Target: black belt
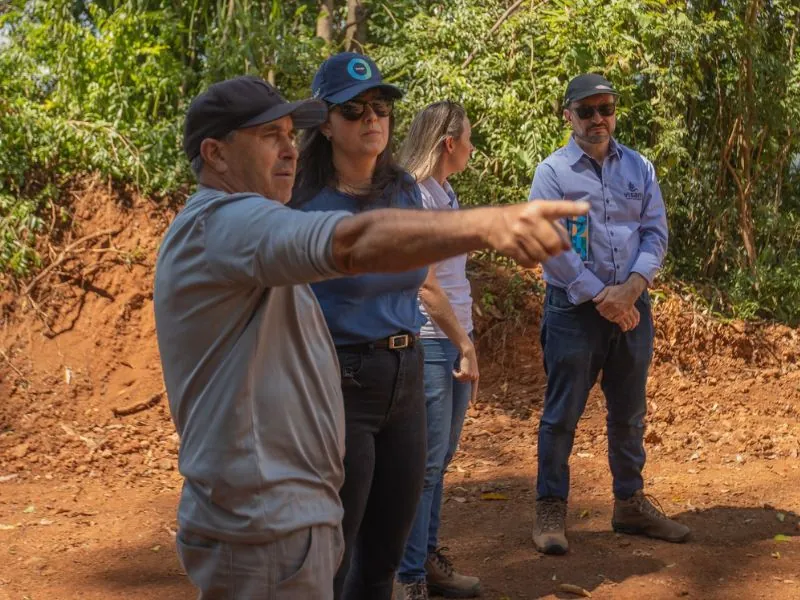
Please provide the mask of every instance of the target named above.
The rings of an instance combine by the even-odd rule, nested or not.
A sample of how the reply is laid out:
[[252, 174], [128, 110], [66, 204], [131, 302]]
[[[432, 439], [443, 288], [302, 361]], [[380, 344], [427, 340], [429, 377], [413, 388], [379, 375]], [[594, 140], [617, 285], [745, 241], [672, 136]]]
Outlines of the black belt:
[[419, 341], [419, 336], [408, 334], [398, 334], [381, 339], [369, 342], [358, 344], [354, 344], [337, 346], [337, 350], [348, 351], [368, 351], [374, 349], [382, 349], [399, 350], [412, 347]]

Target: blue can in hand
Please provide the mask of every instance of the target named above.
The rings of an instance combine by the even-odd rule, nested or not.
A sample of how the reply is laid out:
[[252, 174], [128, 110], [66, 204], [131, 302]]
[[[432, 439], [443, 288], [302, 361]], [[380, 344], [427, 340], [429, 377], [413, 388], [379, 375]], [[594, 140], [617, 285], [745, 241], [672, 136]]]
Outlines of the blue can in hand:
[[577, 217], [571, 218], [567, 221], [569, 234], [573, 250], [578, 254], [583, 262], [588, 262], [589, 258], [589, 222], [588, 215], [582, 215]]

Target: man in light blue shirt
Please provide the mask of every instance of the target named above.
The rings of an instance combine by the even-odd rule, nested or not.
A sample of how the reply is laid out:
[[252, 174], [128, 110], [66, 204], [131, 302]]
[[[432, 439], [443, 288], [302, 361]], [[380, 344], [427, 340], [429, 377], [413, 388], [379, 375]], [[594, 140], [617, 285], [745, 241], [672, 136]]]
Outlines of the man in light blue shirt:
[[653, 326], [648, 289], [662, 264], [668, 241], [666, 212], [653, 166], [647, 159], [613, 139], [617, 94], [608, 80], [594, 73], [576, 76], [566, 88], [564, 116], [573, 132], [568, 144], [552, 154], [537, 167], [529, 197], [589, 201], [590, 213], [566, 222], [573, 249], [544, 263], [544, 277], [547, 284], [541, 339], [548, 382], [539, 435], [536, 522], [533, 535], [537, 549], [547, 554], [562, 554], [568, 550], [565, 523], [569, 484], [569, 459], [578, 422], [591, 389], [601, 370], [603, 374], [601, 385], [607, 400], [608, 443], [615, 501], [612, 523], [614, 530], [678, 542], [686, 541], [690, 530], [657, 510], [643, 494], [642, 470], [646, 459], [643, 443], [647, 375], [653, 351]]

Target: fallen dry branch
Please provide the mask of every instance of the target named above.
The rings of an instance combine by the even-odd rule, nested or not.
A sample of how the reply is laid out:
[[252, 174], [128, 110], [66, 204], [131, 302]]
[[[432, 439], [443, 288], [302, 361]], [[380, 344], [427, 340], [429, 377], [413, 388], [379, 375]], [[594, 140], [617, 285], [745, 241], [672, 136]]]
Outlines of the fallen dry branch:
[[26, 295], [27, 300], [34, 311], [47, 330], [50, 335], [56, 335], [49, 323], [49, 320], [47, 315], [39, 306], [33, 299], [30, 295]]
[[28, 296], [38, 283], [42, 281], [51, 271], [67, 260], [76, 249], [84, 243], [106, 235], [113, 235], [119, 232], [121, 229], [108, 229], [102, 231], [87, 235], [81, 238], [64, 248], [59, 255], [58, 258], [46, 267], [28, 284], [23, 293], [23, 296]]
[[0, 354], [11, 369], [21, 378], [26, 381], [27, 381], [23, 373], [13, 364], [11, 360], [5, 352], [0, 348]]
[[165, 389], [162, 389], [161, 391], [155, 394], [145, 401], [138, 402], [130, 406], [118, 408], [112, 408], [112, 413], [116, 416], [125, 416], [144, 411], [156, 405], [162, 398], [165, 393]]
[[591, 598], [593, 596], [590, 592], [579, 586], [563, 583], [558, 586], [559, 591], [568, 593], [583, 597]]

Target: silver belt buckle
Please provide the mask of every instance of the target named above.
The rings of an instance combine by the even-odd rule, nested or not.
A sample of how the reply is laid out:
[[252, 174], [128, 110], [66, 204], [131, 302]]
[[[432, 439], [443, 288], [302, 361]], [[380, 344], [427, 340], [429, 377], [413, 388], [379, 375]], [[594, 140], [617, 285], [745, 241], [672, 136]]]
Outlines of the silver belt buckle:
[[405, 348], [409, 346], [409, 340], [410, 336], [406, 334], [401, 335], [397, 335], [389, 337], [389, 349], [401, 349]]

